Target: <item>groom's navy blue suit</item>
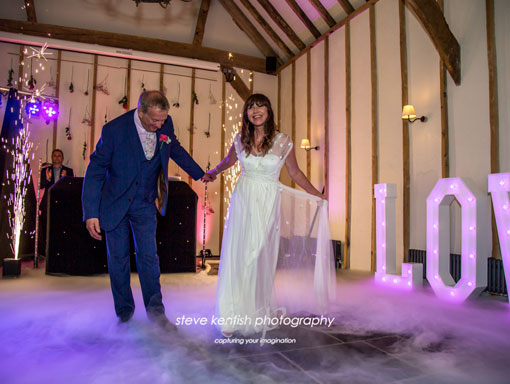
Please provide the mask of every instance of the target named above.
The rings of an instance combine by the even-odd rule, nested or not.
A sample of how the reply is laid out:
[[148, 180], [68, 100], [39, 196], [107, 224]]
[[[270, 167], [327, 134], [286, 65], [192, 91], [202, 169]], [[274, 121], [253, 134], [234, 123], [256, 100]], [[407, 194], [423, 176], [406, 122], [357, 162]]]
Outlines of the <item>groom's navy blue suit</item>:
[[[170, 116], [157, 132], [157, 141], [154, 155], [151, 160], [147, 160], [134, 122], [134, 114], [137, 110], [132, 110], [105, 125], [95, 151], [90, 157], [90, 162], [85, 175], [82, 194], [83, 214], [85, 221], [90, 218], [99, 218], [99, 222], [106, 235], [109, 271], [116, 312], [119, 317], [126, 316], [134, 310], [134, 303], [130, 285], [129, 252], [129, 232], [131, 228], [134, 236], [137, 266], [145, 306], [148, 312], [160, 313], [164, 312], [159, 278], [160, 272], [155, 237], [157, 220], [156, 216], [157, 210], [155, 202], [160, 192], [159, 208], [161, 215], [165, 214], [167, 202], [168, 170], [168, 162], [170, 157], [195, 180], [200, 179], [205, 173], [182, 147], [175, 136], [172, 121]], [[160, 141], [161, 135], [166, 135], [169, 139]]]

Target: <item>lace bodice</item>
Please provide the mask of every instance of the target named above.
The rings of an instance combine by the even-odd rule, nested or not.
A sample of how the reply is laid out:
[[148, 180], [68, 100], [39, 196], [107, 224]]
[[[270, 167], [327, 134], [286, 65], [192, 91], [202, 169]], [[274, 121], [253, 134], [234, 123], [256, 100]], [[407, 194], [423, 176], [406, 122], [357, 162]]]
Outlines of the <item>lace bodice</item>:
[[291, 151], [293, 144], [291, 138], [287, 135], [283, 133], [278, 133], [273, 140], [273, 145], [267, 154], [263, 156], [258, 156], [251, 154], [248, 157], [241, 142], [240, 134], [238, 133], [234, 139], [234, 143], [237, 157], [241, 164], [241, 176], [256, 177], [263, 179], [267, 179], [275, 181], [279, 181], [280, 172], [282, 167], [285, 162], [287, 156]]

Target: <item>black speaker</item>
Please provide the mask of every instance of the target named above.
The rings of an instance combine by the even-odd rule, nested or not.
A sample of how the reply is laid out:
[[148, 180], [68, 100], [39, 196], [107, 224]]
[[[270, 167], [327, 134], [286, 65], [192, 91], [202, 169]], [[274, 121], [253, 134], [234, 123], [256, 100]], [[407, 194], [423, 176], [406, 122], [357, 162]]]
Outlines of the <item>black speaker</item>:
[[277, 66], [277, 58], [272, 56], [268, 56], [267, 58], [266, 56], [266, 73], [269, 74], [273, 74], [276, 72]]
[[[46, 274], [55, 274], [84, 275], [107, 273], [106, 243], [104, 235], [102, 241], [98, 241], [91, 238], [82, 220], [82, 214], [81, 195], [83, 178], [63, 177], [48, 190], [48, 224], [46, 248]], [[158, 215], [156, 238], [161, 273], [182, 272], [196, 272], [196, 221], [198, 197], [186, 182], [170, 180], [168, 188], [168, 201], [167, 212], [165, 216]], [[131, 270], [136, 272], [136, 266], [133, 241], [131, 238]]]
[[186, 182], [170, 180], [168, 186], [168, 202], [166, 215], [161, 217], [158, 213], [158, 222], [156, 235], [158, 254], [160, 261], [160, 269], [162, 273], [175, 272], [196, 272], [196, 242], [197, 220], [197, 207], [198, 197], [191, 187]]
[[84, 275], [107, 273], [106, 250], [106, 243], [104, 237], [102, 241], [98, 241], [91, 238], [82, 220], [82, 215], [81, 195], [83, 178], [73, 177], [62, 177], [48, 191], [48, 200], [46, 246], [46, 274], [55, 274]]

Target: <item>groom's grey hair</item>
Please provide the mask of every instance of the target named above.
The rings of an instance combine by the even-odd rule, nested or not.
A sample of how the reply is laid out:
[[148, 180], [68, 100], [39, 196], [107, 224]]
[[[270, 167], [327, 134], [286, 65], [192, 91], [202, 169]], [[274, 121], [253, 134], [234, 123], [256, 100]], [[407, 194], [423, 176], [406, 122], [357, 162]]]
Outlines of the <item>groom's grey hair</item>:
[[161, 91], [155, 90], [150, 90], [148, 91], [144, 91], [140, 96], [138, 102], [138, 110], [139, 108], [143, 114], [147, 113], [150, 107], [154, 107], [163, 111], [169, 111], [170, 107], [169, 103], [166, 97]]

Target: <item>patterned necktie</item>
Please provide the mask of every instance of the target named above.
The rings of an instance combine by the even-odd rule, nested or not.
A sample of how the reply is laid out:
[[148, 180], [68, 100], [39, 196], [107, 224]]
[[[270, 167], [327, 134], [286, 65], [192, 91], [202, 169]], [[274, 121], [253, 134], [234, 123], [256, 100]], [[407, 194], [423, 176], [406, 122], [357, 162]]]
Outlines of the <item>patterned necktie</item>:
[[156, 134], [150, 133], [146, 133], [145, 135], [143, 148], [145, 156], [147, 160], [151, 160], [153, 157], [155, 152], [156, 142], [157, 137]]

